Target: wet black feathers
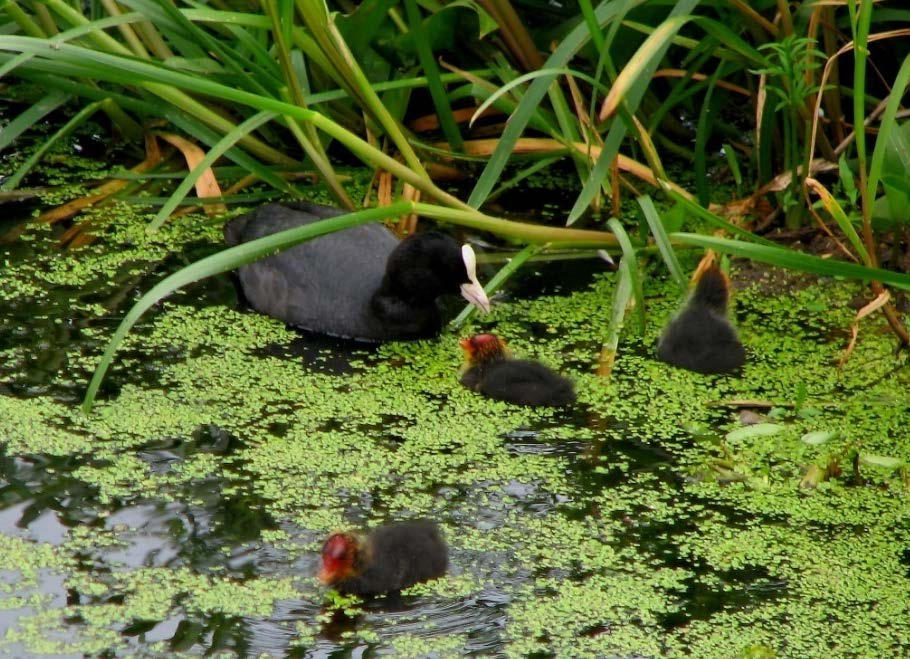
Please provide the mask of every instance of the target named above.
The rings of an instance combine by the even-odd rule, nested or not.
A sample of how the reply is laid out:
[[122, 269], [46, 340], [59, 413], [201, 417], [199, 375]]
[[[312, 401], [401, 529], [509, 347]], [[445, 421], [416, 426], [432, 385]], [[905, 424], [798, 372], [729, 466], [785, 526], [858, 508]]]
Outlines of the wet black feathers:
[[462, 374], [461, 380], [462, 384], [490, 398], [527, 406], [561, 406], [574, 403], [576, 399], [574, 387], [571, 381], [538, 362], [506, 358], [476, 365], [469, 368]]
[[735, 329], [727, 318], [727, 309], [729, 298], [729, 284], [725, 275], [714, 265], [702, 274], [690, 299], [682, 311], [667, 325], [658, 343], [657, 356], [661, 361], [690, 370], [702, 373], [724, 373], [736, 370], [745, 363], [745, 351]]
[[375, 529], [368, 535], [361, 550], [361, 561], [357, 566], [359, 574], [332, 584], [339, 592], [360, 595], [374, 595], [398, 591], [420, 582], [444, 576], [448, 565], [448, 549], [436, 524], [428, 520], [416, 520], [385, 525]]

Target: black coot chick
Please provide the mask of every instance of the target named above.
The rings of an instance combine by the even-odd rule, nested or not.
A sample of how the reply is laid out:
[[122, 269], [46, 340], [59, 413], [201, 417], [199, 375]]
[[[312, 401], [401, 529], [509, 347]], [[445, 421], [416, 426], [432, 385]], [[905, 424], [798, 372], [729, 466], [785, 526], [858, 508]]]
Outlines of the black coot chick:
[[350, 533], [334, 533], [324, 543], [322, 553], [322, 565], [317, 577], [343, 594], [376, 595], [398, 591], [418, 583], [443, 576], [447, 570], [448, 550], [436, 524], [426, 519], [385, 525], [377, 528], [364, 538]]
[[498, 336], [491, 334], [480, 334], [460, 341], [467, 360], [466, 368], [461, 375], [461, 383], [487, 397], [527, 406], [564, 406], [575, 402], [576, 396], [572, 382], [537, 361], [511, 359], [505, 344]]
[[709, 259], [700, 264], [696, 272], [697, 283], [694, 292], [685, 307], [665, 328], [659, 340], [657, 351], [658, 358], [667, 363], [700, 373], [726, 373], [740, 368], [745, 362], [745, 351], [735, 329], [727, 318], [727, 311], [730, 292], [730, 283], [728, 277]]
[[[246, 299], [253, 308], [296, 327], [322, 334], [373, 342], [427, 338], [439, 335], [443, 320], [436, 301], [440, 295], [461, 293], [470, 303], [489, 312], [489, 301], [476, 277], [474, 252], [469, 245], [460, 246], [453, 238], [438, 232], [422, 232], [399, 242], [384, 226], [369, 224], [322, 236], [238, 269], [238, 276]], [[231, 246], [343, 214], [339, 209], [307, 203], [266, 204], [227, 223], [224, 228], [225, 241]]]

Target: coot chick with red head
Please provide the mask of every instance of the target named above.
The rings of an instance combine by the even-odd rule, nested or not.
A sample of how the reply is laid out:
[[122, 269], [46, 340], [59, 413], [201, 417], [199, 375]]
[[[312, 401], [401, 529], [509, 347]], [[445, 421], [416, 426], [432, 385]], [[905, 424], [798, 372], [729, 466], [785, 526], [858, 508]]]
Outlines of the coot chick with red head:
[[447, 570], [448, 550], [436, 524], [426, 519], [393, 523], [376, 528], [364, 538], [352, 533], [334, 533], [325, 541], [322, 551], [322, 564], [317, 578], [342, 593], [366, 596], [395, 592], [421, 582], [441, 577]]
[[727, 316], [730, 293], [730, 283], [728, 278], [713, 261], [712, 257], [701, 262], [696, 272], [696, 287], [686, 306], [665, 328], [658, 342], [657, 355], [661, 361], [696, 372], [710, 374], [731, 372], [741, 367], [745, 360], [745, 350]]
[[[461, 293], [467, 300], [484, 311], [489, 311], [489, 301], [477, 279], [474, 251], [467, 245], [461, 246], [451, 237], [435, 231], [421, 232], [399, 242], [383, 225], [368, 224], [325, 235], [239, 268], [238, 275], [246, 299], [254, 309], [296, 327], [317, 333], [372, 342], [429, 338], [438, 335], [444, 323], [436, 299], [443, 295]], [[235, 218], [224, 226], [226, 244], [233, 246], [282, 231], [344, 214], [336, 208], [306, 203], [272, 203]]]
[[461, 340], [460, 344], [466, 355], [467, 365], [461, 376], [461, 383], [487, 397], [526, 406], [564, 406], [575, 402], [576, 396], [572, 382], [538, 362], [511, 358], [504, 342], [498, 336], [491, 334], [482, 334]]

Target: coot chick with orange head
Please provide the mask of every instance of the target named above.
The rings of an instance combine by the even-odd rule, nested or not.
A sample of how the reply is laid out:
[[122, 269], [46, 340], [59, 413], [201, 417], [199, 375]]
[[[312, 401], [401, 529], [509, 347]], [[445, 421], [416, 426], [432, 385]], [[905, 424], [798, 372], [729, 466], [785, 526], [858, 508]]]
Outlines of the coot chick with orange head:
[[480, 334], [460, 341], [467, 359], [467, 366], [461, 376], [461, 383], [487, 397], [527, 406], [561, 406], [574, 403], [577, 398], [571, 381], [538, 362], [511, 358], [504, 342], [498, 336], [491, 334]]
[[685, 307], [665, 328], [659, 340], [657, 354], [660, 360], [692, 371], [709, 374], [730, 372], [740, 368], [745, 360], [745, 350], [727, 316], [730, 288], [729, 278], [713, 262], [713, 258], [707, 258], [701, 263], [695, 273], [697, 282], [694, 292]]
[[324, 543], [322, 553], [322, 565], [317, 577], [343, 594], [376, 595], [398, 591], [418, 583], [444, 576], [448, 562], [448, 550], [436, 524], [426, 519], [384, 525], [375, 529], [365, 537], [349, 533], [334, 533]]
[[[372, 342], [429, 338], [439, 334], [443, 320], [436, 299], [443, 295], [460, 293], [470, 302], [486, 312], [490, 304], [476, 276], [474, 251], [467, 245], [461, 246], [451, 237], [435, 231], [421, 232], [399, 242], [384, 226], [368, 224], [325, 235], [239, 268], [238, 275], [245, 297], [253, 308], [296, 327], [317, 333]], [[227, 223], [224, 228], [226, 243], [233, 246], [282, 231], [344, 214], [336, 208], [306, 203], [274, 203], [262, 206]]]

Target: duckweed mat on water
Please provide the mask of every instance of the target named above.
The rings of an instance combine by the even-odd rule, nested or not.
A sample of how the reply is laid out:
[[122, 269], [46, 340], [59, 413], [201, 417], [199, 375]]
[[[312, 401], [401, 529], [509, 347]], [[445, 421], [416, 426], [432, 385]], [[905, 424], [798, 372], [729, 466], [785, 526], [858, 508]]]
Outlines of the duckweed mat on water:
[[[95, 413], [84, 417], [76, 407], [103, 345], [137, 294], [193, 255], [216, 250], [218, 228], [190, 217], [149, 238], [139, 218], [105, 228], [101, 247], [59, 253], [48, 228], [34, 228], [5, 252], [0, 400], [0, 549], [2, 649], [13, 655], [89, 653], [303, 655], [358, 648], [410, 656], [458, 656], [468, 652], [514, 656], [893, 656], [910, 653], [910, 533], [906, 461], [910, 451], [910, 372], [878, 318], [864, 322], [851, 360], [837, 370], [859, 288], [830, 282], [768, 295], [759, 282], [738, 292], [734, 307], [749, 361], [739, 377], [709, 377], [670, 368], [652, 358], [659, 327], [679, 304], [670, 286], [653, 277], [647, 282], [649, 330], [643, 337], [626, 328], [612, 379], [593, 374], [607, 326], [613, 276], [592, 261], [590, 287], [570, 295], [507, 301], [466, 331], [496, 331], [518, 354], [542, 360], [576, 379], [580, 402], [573, 411], [531, 411], [480, 398], [458, 385], [459, 337], [371, 348], [302, 338], [275, 321], [238, 309], [227, 277], [191, 287], [149, 313], [120, 353]], [[438, 519], [451, 547], [451, 574], [391, 599], [333, 602], [314, 578], [321, 541], [331, 530], [422, 516]], [[763, 425], [741, 427], [740, 408], [759, 412]]]

